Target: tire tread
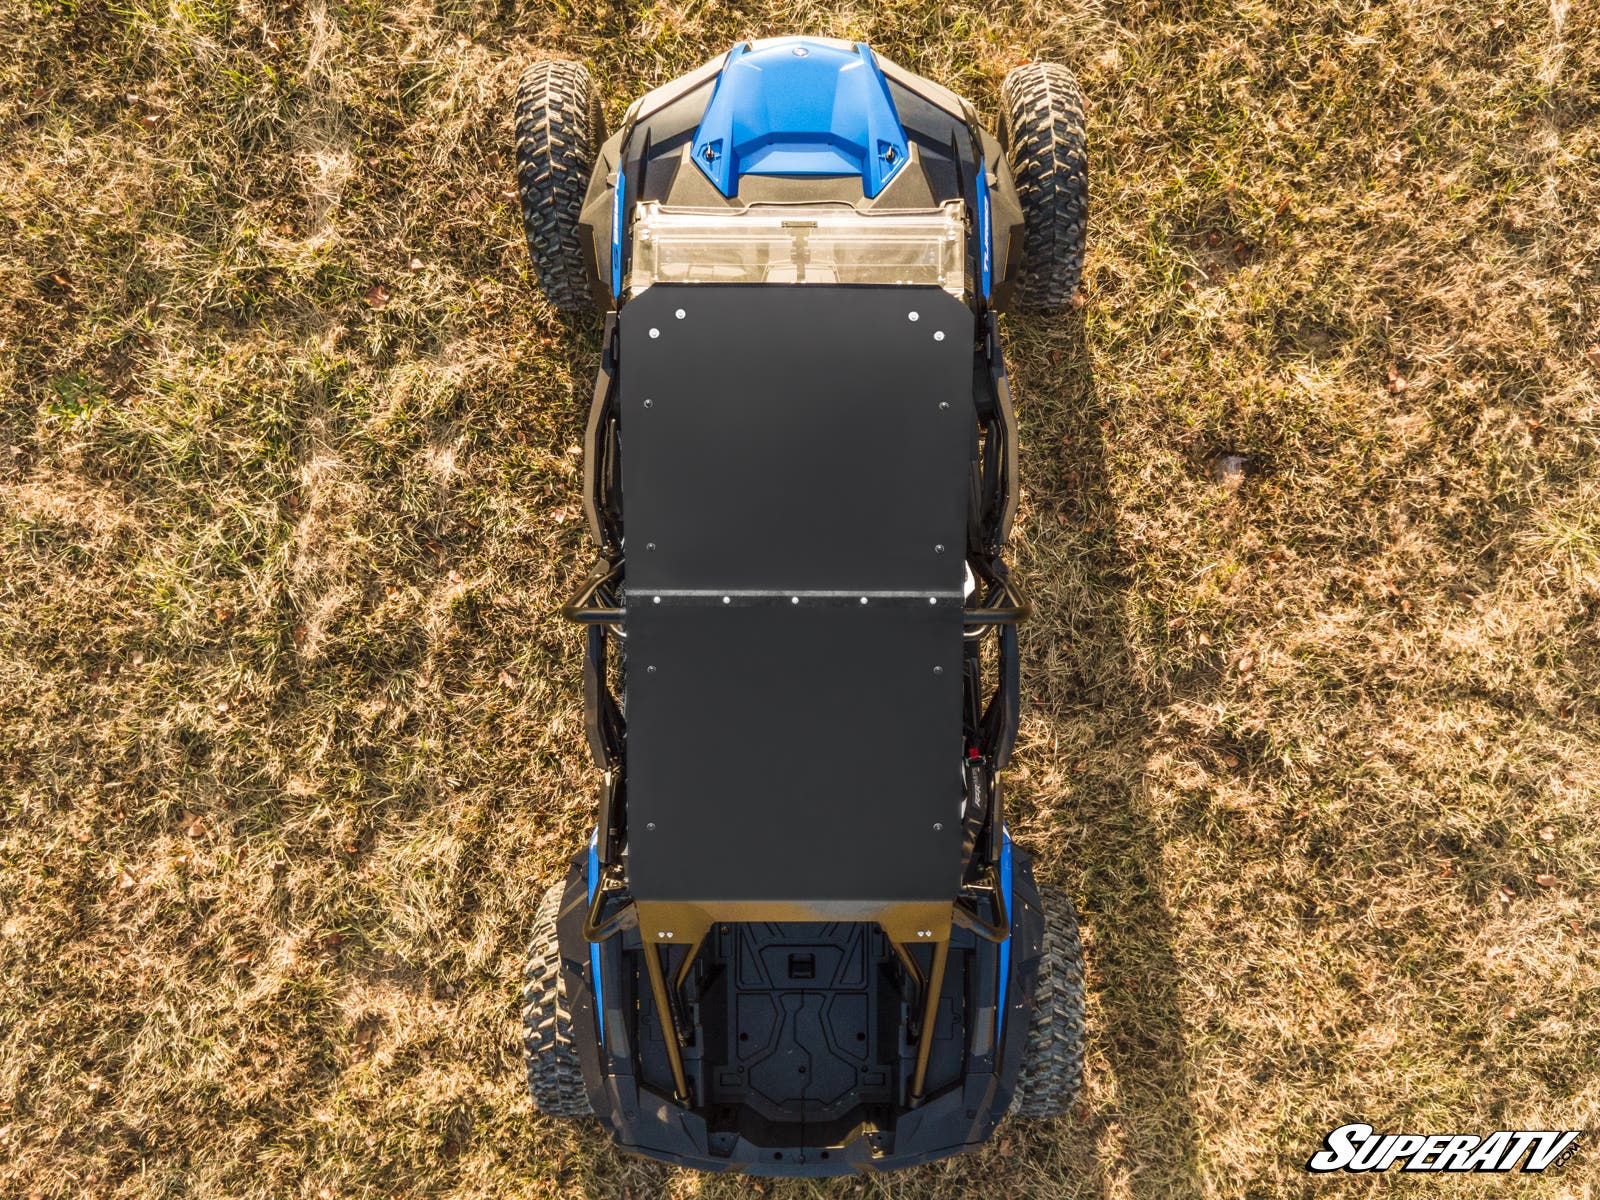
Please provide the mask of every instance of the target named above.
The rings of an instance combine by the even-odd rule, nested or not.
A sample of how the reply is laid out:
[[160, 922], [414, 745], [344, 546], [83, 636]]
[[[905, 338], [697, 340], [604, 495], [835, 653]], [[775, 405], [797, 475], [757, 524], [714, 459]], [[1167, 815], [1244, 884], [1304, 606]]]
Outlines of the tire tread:
[[515, 112], [517, 180], [524, 230], [537, 288], [561, 315], [580, 315], [595, 308], [589, 270], [584, 257], [579, 220], [593, 165], [605, 135], [603, 114], [588, 71], [581, 63], [559, 60], [534, 63], [523, 72], [518, 85]]
[[1030, 63], [1011, 70], [1001, 87], [1005, 110], [1003, 127], [1011, 168], [1024, 214], [1023, 253], [1014, 291], [1022, 307], [1039, 310], [1057, 310], [1069, 304], [1078, 290], [1082, 274], [1088, 215], [1087, 149], [1082, 91], [1071, 72], [1055, 63]]
[[524, 973], [522, 1020], [524, 1049], [529, 1089], [538, 1112], [555, 1117], [584, 1117], [592, 1113], [573, 1036], [571, 1014], [566, 994], [556, 926], [565, 885], [557, 883], [545, 892], [536, 910], [532, 939]]
[[1039, 893], [1044, 912], [1044, 930], [1023, 1063], [1010, 1109], [1012, 1115], [1033, 1119], [1058, 1117], [1069, 1110], [1082, 1083], [1084, 1054], [1085, 988], [1082, 949], [1075, 909], [1066, 893], [1053, 885], [1040, 884]]

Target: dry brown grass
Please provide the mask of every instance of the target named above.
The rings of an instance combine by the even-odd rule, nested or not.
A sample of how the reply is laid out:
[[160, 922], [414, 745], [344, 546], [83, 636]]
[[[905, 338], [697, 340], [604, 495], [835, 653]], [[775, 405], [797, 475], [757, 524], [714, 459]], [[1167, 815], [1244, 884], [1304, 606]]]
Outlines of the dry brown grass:
[[[1600, 1127], [1600, 472], [1600, 141], [1596, 0], [932, 5], [333, 3], [328, 0], [12, 0], [0, 25], [0, 1193], [51, 1196], [552, 1196], [1253, 1197], [1366, 1194], [1373, 1180], [1307, 1178], [1300, 1165], [1334, 1124], [1444, 1131]], [[553, 323], [532, 297], [510, 202], [508, 95], [530, 56], [587, 58], [612, 108], [748, 35], [788, 30], [854, 35], [993, 108], [1004, 71], [1029, 55], [1071, 63], [1092, 100], [1095, 207], [1086, 309], [1066, 320], [1006, 322], [1025, 435], [1019, 568], [1039, 604], [1026, 638], [1027, 705], [1013, 795], [1016, 832], [1079, 900], [1090, 935], [1092, 1068], [1076, 1118], [1008, 1129], [983, 1154], [880, 1180], [804, 1185], [701, 1178], [617, 1158], [594, 1129], [534, 1119], [520, 1079], [514, 983], [535, 898], [586, 832], [595, 780], [582, 748], [577, 639], [551, 611], [583, 562], [576, 448], [596, 340]], [[1600, 1160], [1586, 1156], [1550, 1179], [1387, 1181], [1436, 1195], [1590, 1196]]]

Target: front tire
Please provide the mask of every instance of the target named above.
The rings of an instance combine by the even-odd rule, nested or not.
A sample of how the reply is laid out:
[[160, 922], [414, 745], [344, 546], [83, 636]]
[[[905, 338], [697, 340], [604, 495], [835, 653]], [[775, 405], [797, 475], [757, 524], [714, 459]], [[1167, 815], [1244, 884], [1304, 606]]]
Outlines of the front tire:
[[1043, 912], [1044, 928], [1022, 1065], [1010, 1112], [1022, 1118], [1052, 1118], [1069, 1111], [1081, 1086], [1084, 1056], [1085, 987], [1082, 950], [1076, 914], [1070, 899], [1062, 889], [1041, 884], [1038, 889]]
[[569, 1005], [567, 1000], [556, 926], [565, 886], [558, 882], [545, 892], [537, 908], [524, 977], [522, 1022], [529, 1089], [538, 1112], [555, 1117], [586, 1117], [592, 1113], [575, 1044]]
[[1015, 287], [1016, 300], [1021, 307], [1046, 311], [1062, 309], [1072, 301], [1081, 281], [1088, 215], [1088, 168], [1083, 100], [1078, 82], [1069, 70], [1051, 63], [1032, 63], [1012, 69], [1002, 84], [1004, 107], [1002, 134], [1024, 216], [1023, 249]]
[[529, 66], [519, 81], [515, 110], [517, 180], [523, 223], [536, 285], [550, 305], [562, 316], [579, 316], [595, 308], [588, 265], [583, 252], [580, 218], [584, 197], [605, 132], [602, 108], [587, 70], [580, 62], [548, 61]]

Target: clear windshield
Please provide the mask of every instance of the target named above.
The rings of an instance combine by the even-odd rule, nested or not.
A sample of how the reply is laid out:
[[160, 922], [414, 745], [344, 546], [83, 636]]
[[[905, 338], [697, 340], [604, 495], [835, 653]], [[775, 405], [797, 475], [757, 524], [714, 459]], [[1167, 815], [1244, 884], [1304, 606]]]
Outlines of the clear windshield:
[[869, 213], [842, 206], [756, 206], [744, 211], [668, 209], [655, 202], [640, 203], [633, 224], [633, 251], [627, 288], [633, 294], [656, 282], [794, 283], [936, 285], [960, 298], [965, 288], [964, 215], [960, 201], [926, 212]]

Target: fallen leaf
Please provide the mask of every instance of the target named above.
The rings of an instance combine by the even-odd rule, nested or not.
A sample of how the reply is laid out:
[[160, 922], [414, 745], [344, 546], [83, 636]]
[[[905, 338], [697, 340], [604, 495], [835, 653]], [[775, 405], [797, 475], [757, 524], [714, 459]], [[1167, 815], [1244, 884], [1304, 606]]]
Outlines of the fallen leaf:
[[1502, 1017], [1508, 1021], [1514, 1019], [1517, 1015], [1517, 1010], [1512, 1006], [1508, 1004], [1502, 1008], [1501, 1013]]
[[128, 871], [124, 870], [119, 873], [117, 885], [121, 890], [133, 890], [137, 885], [135, 878]]
[[1247, 653], [1239, 659], [1237, 666], [1241, 674], [1249, 674], [1253, 669], [1256, 663], [1256, 655]]
[[1498, 891], [1498, 897], [1503, 904], [1509, 904], [1515, 897], [1515, 892], [1508, 886], [1501, 886]]
[[1600, 369], [1600, 342], [1589, 346], [1585, 353], [1586, 358], [1590, 365], [1596, 369]]
[[1392, 394], [1397, 394], [1404, 391], [1408, 387], [1408, 382], [1397, 366], [1391, 365], [1387, 370], [1387, 390]]
[[389, 306], [389, 290], [380, 283], [376, 283], [367, 289], [367, 304], [374, 309], [381, 311]]
[[335, 931], [326, 935], [323, 940], [323, 944], [325, 948], [332, 949], [339, 947], [342, 943], [342, 936], [339, 932]]
[[413, 257], [408, 264], [408, 270], [413, 273], [423, 269], [424, 263], [419, 258]]
[[1540, 873], [1535, 877], [1535, 881], [1539, 886], [1548, 888], [1556, 886], [1559, 880], [1554, 875], [1547, 873]]
[[205, 826], [201, 817], [197, 815], [189, 822], [185, 829], [186, 836], [190, 838], [198, 838], [204, 835], [205, 831]]
[[518, 683], [518, 678], [515, 674], [508, 670], [500, 670], [498, 677], [498, 683], [503, 687], [508, 689], [513, 687]]
[[1549, 825], [1544, 825], [1538, 832], [1538, 836], [1541, 841], [1547, 843], [1552, 843], [1557, 839], [1558, 833], [1554, 827]]
[[157, 114], [145, 114], [140, 120], [142, 125], [147, 129], [153, 129], [160, 124], [162, 117]]

